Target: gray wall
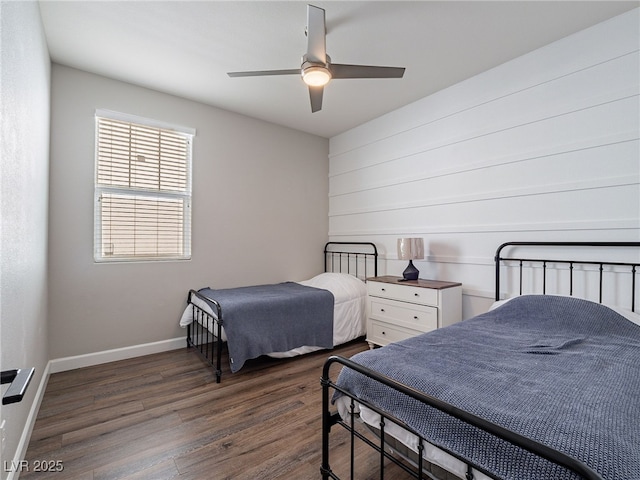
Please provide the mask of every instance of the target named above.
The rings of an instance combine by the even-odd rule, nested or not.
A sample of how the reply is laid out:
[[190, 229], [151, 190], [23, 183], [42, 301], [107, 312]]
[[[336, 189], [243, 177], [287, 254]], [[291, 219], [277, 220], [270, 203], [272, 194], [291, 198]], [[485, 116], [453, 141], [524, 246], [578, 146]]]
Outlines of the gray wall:
[[6, 441], [0, 458], [1, 478], [8, 478], [11, 469], [4, 469], [5, 462], [21, 459], [28, 441], [27, 435], [37, 412], [37, 392], [49, 359], [47, 340], [47, 220], [49, 142], [50, 64], [37, 2], [1, 2], [0, 7], [1, 57], [0, 98], [1, 111], [0, 154], [0, 364], [2, 370], [35, 366], [36, 372], [23, 402], [0, 407], [0, 421], [6, 421]]
[[396, 259], [396, 238], [403, 236], [424, 237], [427, 259], [415, 263], [423, 277], [462, 282], [464, 295], [463, 316], [467, 318], [487, 309], [493, 297], [493, 254], [501, 242], [519, 240], [640, 240], [640, 54], [638, 48], [640, 10], [636, 9], [511, 61], [335, 137], [330, 140], [330, 239], [366, 239], [376, 241], [387, 260], [382, 268], [389, 274], [400, 274], [407, 264]]
[[[238, 286], [308, 278], [322, 271], [322, 248], [328, 232], [328, 140], [190, 101], [54, 64], [52, 71], [52, 99], [49, 258], [49, 305], [50, 357], [54, 359], [183, 337], [186, 332], [177, 326], [189, 288]], [[97, 107], [195, 128], [193, 159], [192, 260], [183, 262], [156, 262], [120, 264], [95, 264], [93, 257], [94, 116]]]

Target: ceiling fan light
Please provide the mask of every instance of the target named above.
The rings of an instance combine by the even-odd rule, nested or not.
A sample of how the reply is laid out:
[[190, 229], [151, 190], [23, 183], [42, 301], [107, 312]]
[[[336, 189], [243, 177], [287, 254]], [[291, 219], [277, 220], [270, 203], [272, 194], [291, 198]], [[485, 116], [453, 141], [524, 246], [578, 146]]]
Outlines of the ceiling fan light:
[[331, 73], [327, 68], [319, 66], [312, 66], [305, 68], [302, 72], [302, 77], [304, 82], [309, 86], [313, 86], [317, 87], [326, 85], [331, 79]]

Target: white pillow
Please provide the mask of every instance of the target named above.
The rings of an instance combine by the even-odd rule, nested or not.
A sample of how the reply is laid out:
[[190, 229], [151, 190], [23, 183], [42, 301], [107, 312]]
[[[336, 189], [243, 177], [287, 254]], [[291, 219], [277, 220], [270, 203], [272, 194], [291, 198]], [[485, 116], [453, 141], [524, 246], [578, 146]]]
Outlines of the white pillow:
[[356, 277], [345, 273], [333, 273], [329, 272], [320, 274], [308, 280], [299, 282], [300, 284], [321, 289], [329, 290], [334, 296], [336, 304], [355, 298], [366, 296], [367, 292], [365, 283]]

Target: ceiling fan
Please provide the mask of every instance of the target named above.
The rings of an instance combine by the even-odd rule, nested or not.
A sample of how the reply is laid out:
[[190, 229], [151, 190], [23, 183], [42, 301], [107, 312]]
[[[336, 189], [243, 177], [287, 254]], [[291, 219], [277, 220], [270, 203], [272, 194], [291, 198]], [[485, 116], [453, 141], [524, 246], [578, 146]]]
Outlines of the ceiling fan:
[[325, 10], [312, 5], [308, 5], [307, 12], [307, 52], [302, 58], [302, 64], [299, 69], [234, 72], [227, 73], [231, 77], [242, 77], [299, 74], [308, 86], [312, 112], [321, 111], [324, 87], [331, 79], [364, 78], [402, 78], [405, 70], [403, 67], [395, 67], [360, 65], [334, 64], [326, 53], [326, 39]]

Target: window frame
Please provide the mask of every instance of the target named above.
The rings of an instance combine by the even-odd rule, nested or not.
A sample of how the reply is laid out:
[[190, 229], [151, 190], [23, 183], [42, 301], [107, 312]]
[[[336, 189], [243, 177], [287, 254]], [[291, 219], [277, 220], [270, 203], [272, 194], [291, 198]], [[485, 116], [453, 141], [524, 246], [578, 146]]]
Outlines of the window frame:
[[[94, 262], [99, 263], [114, 263], [184, 261], [191, 259], [191, 234], [193, 142], [196, 133], [195, 129], [137, 116], [97, 108], [94, 119], [95, 124], [94, 185]], [[160, 131], [165, 131], [184, 138], [187, 146], [184, 165], [185, 175], [184, 189], [164, 189], [160, 186], [156, 188], [134, 187], [101, 183], [99, 178], [100, 124], [100, 119], [126, 123]], [[104, 247], [103, 234], [103, 218], [102, 199], [106, 196], [132, 197], [147, 202], [154, 199], [175, 201], [176, 199], [182, 201], [182, 229], [178, 228], [176, 239], [181, 238], [181, 253], [177, 251], [170, 254], [129, 254], [115, 255], [107, 253]], [[131, 164], [127, 175], [131, 178]]]

